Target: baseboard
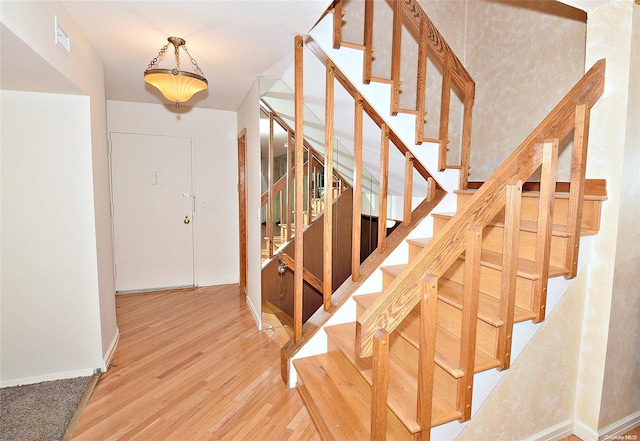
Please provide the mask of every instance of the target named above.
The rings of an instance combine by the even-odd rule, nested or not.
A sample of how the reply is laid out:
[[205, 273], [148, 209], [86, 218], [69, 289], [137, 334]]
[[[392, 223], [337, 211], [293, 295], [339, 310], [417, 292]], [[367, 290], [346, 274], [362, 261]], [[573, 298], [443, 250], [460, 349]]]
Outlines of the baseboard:
[[598, 439], [604, 441], [622, 439], [621, 436], [640, 425], [640, 411], [638, 411], [606, 427], [598, 432]]
[[246, 302], [252, 314], [254, 319], [256, 322], [258, 329], [261, 329], [262, 325], [262, 323], [261, 312], [259, 312], [254, 309], [254, 305], [250, 302], [249, 297], [247, 294], [246, 298]]
[[598, 433], [593, 430], [580, 421], [574, 420], [573, 433], [584, 441], [598, 441]]
[[116, 327], [116, 332], [114, 338], [111, 343], [108, 349], [103, 358], [103, 372], [106, 372], [108, 370], [116, 350], [117, 346], [119, 342], [119, 329], [120, 328]]
[[531, 436], [525, 439], [524, 441], [556, 441], [569, 436], [573, 434], [573, 420], [567, 420], [567, 421], [557, 424]]
[[7, 380], [0, 382], [0, 387], [10, 387], [38, 383], [46, 381], [50, 381], [73, 378], [91, 376], [95, 374], [95, 368], [87, 368], [78, 370], [54, 373], [38, 376], [13, 379]]

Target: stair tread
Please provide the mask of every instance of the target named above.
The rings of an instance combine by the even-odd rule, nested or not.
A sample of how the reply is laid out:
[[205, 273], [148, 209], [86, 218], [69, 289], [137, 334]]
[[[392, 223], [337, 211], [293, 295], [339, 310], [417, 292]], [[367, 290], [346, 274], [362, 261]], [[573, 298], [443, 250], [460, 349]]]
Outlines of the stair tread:
[[[458, 349], [460, 341], [460, 338], [438, 326], [437, 329], [436, 362], [444, 369], [457, 379], [463, 374], [459, 369], [460, 363], [460, 354]], [[416, 348], [419, 348], [418, 338], [420, 322], [418, 313], [414, 310], [410, 314], [417, 316], [410, 320], [405, 320], [395, 329], [399, 334], [412, 345]], [[478, 372], [490, 369], [499, 365], [498, 361], [491, 355], [483, 351], [479, 348], [476, 348], [476, 356], [475, 371]], [[381, 293], [371, 293], [362, 295], [354, 296], [354, 300], [360, 305], [366, 308], [371, 305]], [[518, 308], [518, 320], [525, 321], [534, 317], [534, 314]], [[488, 300], [481, 302], [483, 306], [492, 302]], [[481, 293], [482, 299], [489, 297]]]
[[[562, 224], [552, 224], [552, 235], [559, 237], [569, 237], [570, 235], [567, 230], [567, 226]], [[520, 230], [528, 232], [537, 232], [537, 222], [529, 220], [523, 219], [520, 222]], [[498, 215], [490, 221], [488, 225], [504, 228], [504, 216]], [[432, 213], [433, 217], [448, 219], [452, 218], [455, 212], [444, 212], [440, 213]], [[592, 229], [582, 228], [580, 232], [581, 236], [596, 235], [597, 231]]]
[[[388, 406], [400, 419], [410, 432], [415, 433], [421, 429], [416, 421], [417, 397], [417, 378], [406, 365], [391, 352], [389, 358]], [[342, 352], [356, 367], [366, 381], [371, 385], [372, 379], [371, 357], [365, 358], [358, 358], [355, 353], [355, 322], [330, 326], [325, 329], [329, 337], [335, 342]], [[460, 417], [460, 413], [435, 392], [433, 396], [432, 426], [455, 420]]]
[[[479, 297], [478, 318], [496, 327], [502, 326], [504, 323], [500, 318], [500, 300], [492, 296], [480, 292]], [[459, 309], [462, 309], [462, 285], [444, 278], [440, 282], [438, 293], [438, 299], [447, 303]], [[366, 309], [379, 297], [381, 293], [371, 293], [354, 296], [356, 303]], [[516, 306], [514, 313], [514, 322], [523, 322], [535, 318], [535, 313]]]
[[328, 432], [331, 438], [336, 440], [345, 439], [369, 439], [370, 409], [350, 391], [348, 387], [341, 387], [348, 381], [344, 378], [330, 378], [326, 370], [328, 354], [321, 354], [316, 356], [297, 359], [294, 363], [299, 379], [303, 383], [298, 385], [301, 395], [307, 406], [316, 425], [321, 433]]
[[[593, 194], [585, 193], [583, 197], [584, 201], [603, 201], [607, 200], [607, 195]], [[523, 190], [522, 197], [539, 198], [540, 192], [536, 190]], [[454, 190], [454, 194], [473, 195], [478, 189], [467, 189], [465, 190]], [[555, 195], [557, 199], [569, 199], [569, 193], [567, 192], [556, 191]]]
[[[502, 271], [502, 253], [495, 252], [486, 250], [482, 250], [481, 255], [481, 265], [490, 268]], [[522, 277], [531, 280], [536, 280], [539, 278], [535, 273], [535, 262], [527, 259], [519, 258], [518, 257], [517, 272], [518, 277]], [[405, 269], [408, 264], [398, 264], [379, 267], [383, 272], [391, 276], [396, 277]], [[563, 268], [552, 265], [549, 265], [549, 270], [548, 275], [550, 278], [564, 275], [566, 272]], [[459, 257], [464, 260], [464, 253]]]

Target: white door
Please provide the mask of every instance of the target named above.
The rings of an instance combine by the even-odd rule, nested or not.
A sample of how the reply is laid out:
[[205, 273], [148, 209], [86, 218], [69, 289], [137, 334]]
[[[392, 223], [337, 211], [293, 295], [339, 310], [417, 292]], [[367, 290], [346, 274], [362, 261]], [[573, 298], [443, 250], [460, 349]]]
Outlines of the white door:
[[193, 212], [191, 138], [141, 134], [111, 133], [111, 164], [113, 211], [114, 255], [116, 267], [116, 292], [147, 290], [194, 285]]

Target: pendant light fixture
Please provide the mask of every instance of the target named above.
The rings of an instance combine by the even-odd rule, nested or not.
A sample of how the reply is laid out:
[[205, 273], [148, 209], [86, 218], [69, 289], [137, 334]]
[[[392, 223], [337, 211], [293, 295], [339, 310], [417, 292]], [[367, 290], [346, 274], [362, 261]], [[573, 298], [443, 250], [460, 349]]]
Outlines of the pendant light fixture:
[[[195, 93], [207, 89], [208, 83], [203, 74], [195, 59], [191, 56], [186, 47], [186, 41], [178, 37], [168, 37], [169, 43], [162, 47], [156, 57], [152, 59], [144, 73], [144, 78], [146, 82], [154, 86], [170, 101], [175, 102], [176, 109], [180, 103], [188, 101]], [[175, 68], [172, 69], [160, 68], [155, 67], [159, 61], [163, 58], [170, 43], [174, 46], [175, 62]], [[189, 57], [194, 68], [197, 73], [185, 71], [181, 70], [179, 50], [181, 46]]]

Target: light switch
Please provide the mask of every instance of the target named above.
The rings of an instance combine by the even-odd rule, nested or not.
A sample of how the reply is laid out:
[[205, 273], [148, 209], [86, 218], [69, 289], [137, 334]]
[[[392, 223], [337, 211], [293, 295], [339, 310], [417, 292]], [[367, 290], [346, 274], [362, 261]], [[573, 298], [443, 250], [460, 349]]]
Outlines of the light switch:
[[157, 185], [157, 171], [150, 171], [148, 176], [150, 185]]

